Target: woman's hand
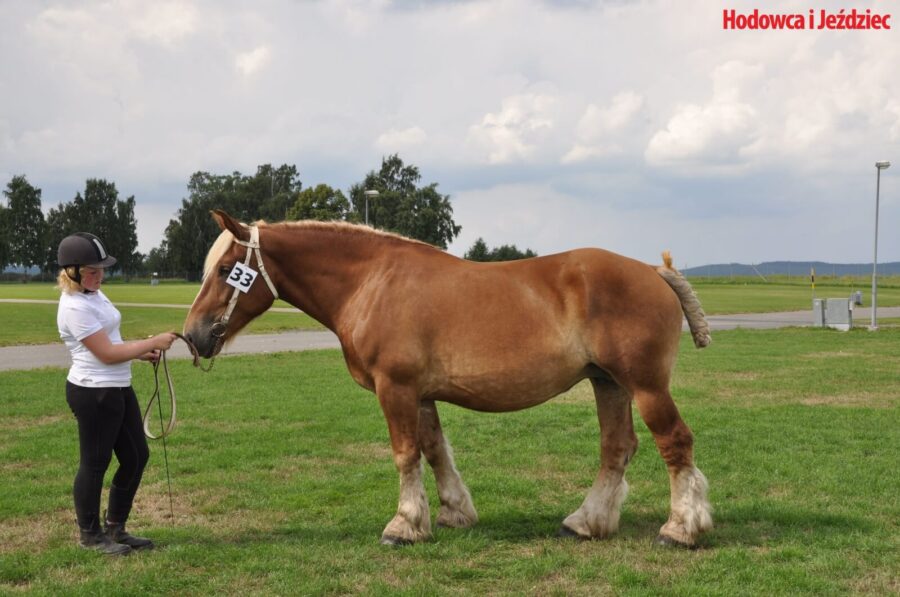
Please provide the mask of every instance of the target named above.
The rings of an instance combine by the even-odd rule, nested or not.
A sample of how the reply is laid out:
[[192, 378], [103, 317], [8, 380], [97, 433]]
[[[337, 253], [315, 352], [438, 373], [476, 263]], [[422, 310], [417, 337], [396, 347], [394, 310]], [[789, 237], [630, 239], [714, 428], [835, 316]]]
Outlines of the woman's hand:
[[155, 349], [150, 351], [139, 356], [138, 359], [146, 361], [153, 363], [157, 363], [160, 358], [160, 351], [157, 349]]
[[151, 337], [150, 340], [154, 351], [167, 350], [169, 349], [177, 337], [173, 332], [167, 332]]

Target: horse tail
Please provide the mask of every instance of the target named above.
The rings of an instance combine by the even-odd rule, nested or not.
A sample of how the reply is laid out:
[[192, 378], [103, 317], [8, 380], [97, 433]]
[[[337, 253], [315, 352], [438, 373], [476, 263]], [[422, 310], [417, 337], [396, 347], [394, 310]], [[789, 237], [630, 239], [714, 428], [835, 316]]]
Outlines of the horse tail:
[[703, 308], [691, 285], [683, 275], [673, 267], [671, 253], [667, 250], [662, 253], [663, 265], [656, 268], [657, 273], [662, 277], [675, 292], [679, 299], [696, 347], [702, 348], [710, 344], [711, 340], [709, 328]]

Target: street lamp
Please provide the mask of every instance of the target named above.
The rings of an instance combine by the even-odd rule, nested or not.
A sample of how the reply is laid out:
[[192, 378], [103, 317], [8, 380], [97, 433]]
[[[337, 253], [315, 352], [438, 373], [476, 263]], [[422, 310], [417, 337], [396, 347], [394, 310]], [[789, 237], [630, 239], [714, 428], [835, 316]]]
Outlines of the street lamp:
[[369, 211], [369, 197], [373, 198], [373, 199], [379, 195], [379, 190], [364, 190], [365, 200], [365, 222], [367, 226], [369, 223], [369, 219], [368, 215]]
[[879, 194], [880, 196], [880, 175], [881, 171], [890, 167], [890, 161], [881, 161], [874, 163], [877, 171], [876, 186], [875, 234], [872, 281], [872, 301], [870, 330], [874, 331], [878, 329], [876, 316], [877, 306], [877, 258], [878, 236]]

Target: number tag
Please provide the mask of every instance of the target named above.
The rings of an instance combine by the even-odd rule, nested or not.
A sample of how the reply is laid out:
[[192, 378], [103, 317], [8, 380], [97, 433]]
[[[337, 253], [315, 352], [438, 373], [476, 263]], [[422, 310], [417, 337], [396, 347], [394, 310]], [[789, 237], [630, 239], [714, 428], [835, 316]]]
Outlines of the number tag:
[[239, 263], [234, 265], [226, 281], [230, 285], [236, 288], [240, 291], [244, 293], [248, 292], [256, 278], [257, 272], [247, 265]]

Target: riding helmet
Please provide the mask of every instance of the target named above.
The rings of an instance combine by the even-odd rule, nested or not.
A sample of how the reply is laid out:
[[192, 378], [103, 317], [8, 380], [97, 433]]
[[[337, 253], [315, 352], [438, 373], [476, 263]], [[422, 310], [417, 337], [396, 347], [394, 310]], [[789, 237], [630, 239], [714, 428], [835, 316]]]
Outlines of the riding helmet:
[[96, 236], [90, 233], [78, 232], [64, 238], [58, 248], [58, 263], [61, 267], [76, 266], [91, 266], [101, 268], [108, 268], [117, 262], [116, 258], [109, 255], [102, 241]]

